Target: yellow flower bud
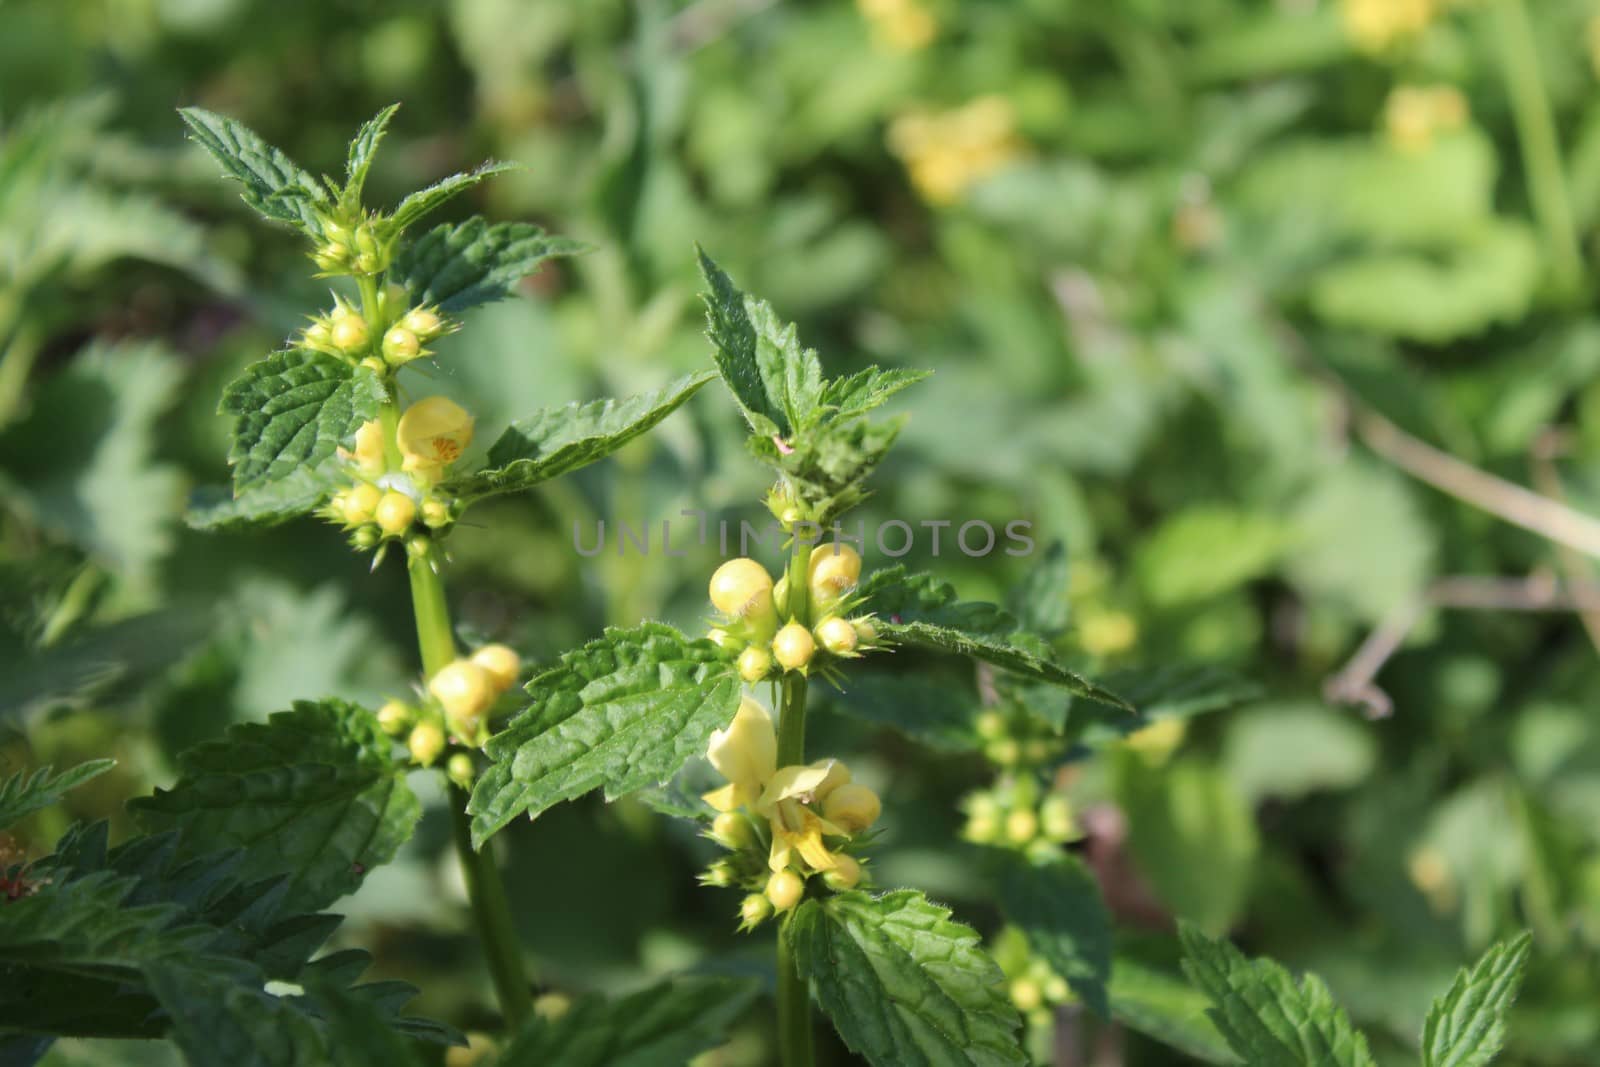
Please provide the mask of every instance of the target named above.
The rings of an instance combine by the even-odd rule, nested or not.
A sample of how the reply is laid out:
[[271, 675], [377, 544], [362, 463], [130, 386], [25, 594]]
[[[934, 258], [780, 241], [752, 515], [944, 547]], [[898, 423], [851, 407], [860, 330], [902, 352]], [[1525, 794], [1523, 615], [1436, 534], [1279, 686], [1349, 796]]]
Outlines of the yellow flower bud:
[[[494, 684], [488, 672], [470, 660], [458, 659], [438, 671], [428, 682], [428, 691], [439, 701], [454, 729], [458, 721], [475, 725], [492, 705], [496, 694]], [[476, 733], [476, 729], [468, 729], [463, 736], [468, 739], [467, 735]]]
[[1040, 808], [1040, 824], [1043, 834], [1052, 841], [1062, 842], [1072, 840], [1079, 836], [1079, 832], [1072, 804], [1067, 797], [1058, 794], [1045, 798]]
[[856, 634], [859, 646], [869, 646], [877, 640], [878, 634], [874, 620], [869, 617], [863, 617], [852, 621]]
[[813, 549], [808, 566], [808, 586], [813, 605], [825, 607], [856, 587], [861, 571], [861, 557], [851, 545], [842, 541], [826, 545], [818, 545]]
[[354, 457], [356, 464], [361, 471], [370, 475], [380, 475], [385, 472], [387, 464], [382, 423], [378, 420], [370, 420], [363, 423], [354, 436]]
[[733, 864], [724, 859], [716, 861], [709, 865], [699, 878], [700, 883], [711, 887], [726, 888], [735, 885], [739, 880], [739, 874]]
[[854, 888], [860, 882], [862, 871], [859, 862], [851, 856], [843, 853], [834, 854], [835, 867], [823, 873], [823, 880], [828, 887], [836, 891], [843, 891]]
[[502, 693], [510, 689], [517, 681], [521, 672], [521, 658], [511, 647], [497, 643], [480, 647], [471, 655], [471, 661], [487, 673], [496, 690]]
[[460, 458], [473, 439], [474, 418], [461, 407], [445, 397], [432, 396], [410, 405], [397, 424], [397, 441], [404, 460], [402, 469], [432, 478]]
[[1034, 811], [1029, 808], [1020, 808], [1008, 813], [1005, 822], [1005, 834], [1008, 841], [1018, 845], [1024, 845], [1034, 839], [1039, 829], [1039, 820]]
[[1045, 999], [1052, 1003], [1060, 1004], [1069, 1001], [1072, 996], [1069, 984], [1060, 976], [1052, 973], [1045, 979], [1042, 989]]
[[756, 645], [750, 645], [740, 655], [737, 662], [739, 672], [744, 681], [752, 684], [763, 680], [770, 673], [773, 662], [772, 655], [766, 648]]
[[421, 338], [430, 338], [435, 335], [441, 330], [442, 322], [438, 315], [425, 308], [416, 308], [407, 313], [401, 320], [401, 325]]
[[464, 752], [455, 752], [448, 760], [446, 766], [447, 777], [455, 784], [464, 789], [469, 788], [476, 774], [476, 768], [472, 757]]
[[822, 805], [823, 818], [849, 833], [857, 833], [870, 827], [881, 815], [881, 800], [872, 789], [857, 783], [847, 783], [836, 788], [824, 798]]
[[1000, 827], [998, 816], [985, 812], [970, 813], [962, 832], [963, 838], [976, 844], [991, 844], [999, 837]]
[[324, 320], [316, 319], [302, 331], [302, 342], [305, 347], [317, 349], [325, 348], [331, 345], [331, 335], [329, 326]]
[[347, 263], [349, 252], [347, 245], [339, 241], [328, 241], [317, 248], [312, 254], [312, 259], [321, 271], [330, 273], [341, 271]]
[[415, 709], [399, 700], [388, 700], [377, 710], [376, 717], [379, 726], [385, 733], [396, 737], [405, 732], [414, 722], [416, 713]]
[[489, 1035], [479, 1032], [474, 1032], [466, 1035], [468, 1043], [465, 1047], [452, 1047], [445, 1052], [444, 1067], [487, 1067], [492, 1063], [498, 1047]]
[[845, 619], [834, 616], [825, 619], [817, 624], [814, 631], [816, 638], [825, 650], [834, 655], [846, 655], [854, 651], [857, 643], [857, 634], [854, 626]]
[[772, 642], [773, 653], [778, 663], [786, 670], [800, 670], [808, 665], [815, 651], [815, 643], [809, 630], [803, 625], [797, 622], [790, 622], [778, 631]]
[[714, 573], [709, 584], [709, 596], [714, 606], [720, 611], [733, 618], [765, 619], [773, 614], [773, 582], [769, 573], [756, 561], [746, 558], [738, 558], [723, 563]]
[[805, 887], [804, 881], [793, 871], [785, 869], [772, 874], [765, 888], [765, 895], [777, 911], [787, 911], [797, 906], [803, 898]]
[[426, 721], [419, 724], [412, 729], [407, 742], [407, 746], [413, 759], [422, 766], [431, 766], [446, 747], [446, 739], [443, 731], [437, 723]]
[[385, 536], [399, 537], [409, 529], [416, 515], [416, 504], [410, 497], [402, 493], [391, 491], [382, 494], [372, 516]]
[[398, 366], [415, 359], [421, 354], [421, 344], [416, 334], [403, 326], [397, 325], [389, 329], [385, 334], [382, 347], [385, 360], [392, 365]]
[[433, 498], [429, 498], [423, 502], [421, 511], [423, 523], [431, 529], [436, 529], [450, 524], [451, 518], [449, 505], [443, 501]]
[[1043, 1004], [1043, 993], [1038, 982], [1030, 978], [1023, 977], [1015, 980], [1011, 983], [1010, 990], [1011, 999], [1019, 1011], [1026, 1013], [1037, 1009]]
[[534, 1015], [548, 1021], [556, 1021], [565, 1016], [571, 1010], [572, 1000], [568, 995], [561, 993], [546, 993], [535, 998], [533, 1006]]
[[369, 550], [376, 547], [382, 540], [382, 534], [376, 526], [366, 525], [358, 528], [351, 533], [349, 541], [351, 545], [360, 550]]
[[711, 837], [718, 843], [731, 850], [740, 850], [752, 843], [754, 836], [749, 820], [744, 816], [736, 812], [725, 812], [717, 814], [711, 825]]
[[353, 312], [344, 312], [334, 317], [330, 329], [330, 339], [335, 348], [348, 354], [352, 354], [365, 346], [368, 338], [368, 327], [363, 317]]
[[979, 736], [987, 740], [994, 740], [1004, 737], [1007, 732], [1007, 724], [1005, 716], [999, 712], [991, 709], [983, 712], [974, 720], [974, 726]]
[[384, 494], [374, 485], [362, 483], [353, 487], [342, 494], [342, 512], [346, 522], [352, 525], [359, 525], [372, 521]]
[[773, 910], [772, 904], [765, 894], [750, 894], [743, 899], [740, 907], [741, 929], [751, 929], [772, 916]]

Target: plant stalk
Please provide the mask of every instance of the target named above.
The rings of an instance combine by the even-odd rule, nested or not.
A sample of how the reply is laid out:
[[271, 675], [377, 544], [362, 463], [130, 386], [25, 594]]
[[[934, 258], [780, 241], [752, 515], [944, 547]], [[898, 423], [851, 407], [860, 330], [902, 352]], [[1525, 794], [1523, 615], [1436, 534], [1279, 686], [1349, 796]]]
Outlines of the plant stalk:
[[[807, 983], [799, 975], [786, 934], [790, 914], [778, 930], [777, 971], [778, 1040], [782, 1067], [813, 1067], [811, 1007]], [[777, 761], [780, 767], [805, 763], [805, 733], [807, 677], [799, 671], [786, 671], [781, 679]], [[787, 573], [787, 614], [805, 624], [810, 622], [811, 610], [807, 577], [812, 546], [796, 535]]]

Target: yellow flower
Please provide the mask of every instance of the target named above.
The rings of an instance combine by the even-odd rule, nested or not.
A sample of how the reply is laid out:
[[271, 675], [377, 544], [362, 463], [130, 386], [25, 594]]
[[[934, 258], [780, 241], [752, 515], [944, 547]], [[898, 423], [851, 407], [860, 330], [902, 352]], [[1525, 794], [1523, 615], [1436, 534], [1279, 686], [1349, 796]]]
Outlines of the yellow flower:
[[977, 99], [958, 109], [940, 113], [913, 112], [899, 117], [891, 124], [888, 137], [890, 150], [904, 161], [914, 185], [927, 201], [939, 205], [954, 203], [975, 183], [1010, 164], [1022, 154], [1023, 144], [1015, 129], [1015, 113], [1008, 99], [991, 94]]
[[881, 800], [875, 792], [866, 786], [855, 783], [844, 783], [830, 792], [823, 803], [823, 813], [826, 819], [850, 833], [860, 832], [870, 827], [878, 818], [881, 813]]
[[808, 806], [812, 801], [821, 801], [828, 793], [848, 779], [848, 771], [836, 761], [826, 760], [807, 766], [793, 766], [779, 769], [768, 782], [760, 798], [753, 807], [756, 813], [768, 819], [772, 835], [769, 868], [775, 872], [787, 869], [795, 853], [806, 866], [815, 871], [830, 871], [837, 863], [822, 841], [825, 836], [848, 837], [845, 830], [821, 817]]
[[1404, 152], [1421, 152], [1429, 148], [1437, 134], [1460, 129], [1468, 120], [1468, 107], [1465, 97], [1452, 86], [1417, 87], [1413, 86], [1397, 86], [1389, 94], [1383, 111], [1386, 136], [1391, 145]]
[[937, 32], [937, 23], [931, 13], [916, 0], [857, 0], [858, 9], [871, 25], [875, 41], [886, 50], [906, 52], [920, 50], [932, 42]]
[[460, 458], [473, 439], [474, 418], [467, 412], [448, 398], [433, 395], [410, 406], [400, 419], [397, 428], [397, 441], [403, 457], [402, 469], [428, 480], [436, 480], [448, 466]]
[[1417, 36], [1428, 27], [1438, 12], [1438, 0], [1342, 0], [1341, 11], [1347, 32], [1358, 48], [1369, 53], [1382, 53], [1401, 40]]
[[354, 440], [355, 446], [353, 457], [358, 468], [367, 474], [380, 475], [386, 471], [386, 460], [382, 426], [379, 420], [368, 420], [357, 430]]
[[705, 795], [703, 799], [718, 812], [728, 812], [742, 806], [753, 806], [760, 797], [767, 782], [776, 772], [777, 743], [775, 730], [769, 713], [760, 703], [746, 695], [728, 728], [712, 732], [708, 749], [708, 759], [730, 784]]

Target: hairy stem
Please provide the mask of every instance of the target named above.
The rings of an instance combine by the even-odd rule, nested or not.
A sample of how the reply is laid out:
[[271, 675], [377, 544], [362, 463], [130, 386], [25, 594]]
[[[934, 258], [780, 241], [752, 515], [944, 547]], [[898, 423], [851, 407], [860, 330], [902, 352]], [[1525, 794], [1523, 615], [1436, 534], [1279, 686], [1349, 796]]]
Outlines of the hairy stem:
[[[811, 1009], [807, 984], [799, 975], [786, 935], [787, 917], [778, 933], [777, 956], [777, 985], [778, 1037], [782, 1067], [811, 1067], [813, 1062]], [[803, 763], [807, 683], [805, 676], [795, 670], [784, 673], [778, 736], [778, 765], [785, 766]]]
[[[502, 1012], [512, 1029], [520, 1027], [531, 1010], [530, 984], [520, 952], [505, 890], [489, 850], [477, 851], [472, 846], [466, 791], [452, 784], [448, 793], [455, 843], [480, 944], [485, 954]], [[426, 677], [431, 677], [456, 658], [456, 649], [441, 572], [442, 562], [437, 544], [424, 535], [415, 535], [407, 547], [408, 567], [419, 648]]]

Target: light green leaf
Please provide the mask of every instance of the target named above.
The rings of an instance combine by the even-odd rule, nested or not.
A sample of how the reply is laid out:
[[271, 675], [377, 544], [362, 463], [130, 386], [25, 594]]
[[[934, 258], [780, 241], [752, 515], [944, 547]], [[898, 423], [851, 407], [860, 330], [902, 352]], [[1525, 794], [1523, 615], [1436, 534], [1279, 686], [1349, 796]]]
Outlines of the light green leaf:
[[367, 710], [330, 699], [320, 703], [302, 703], [261, 723], [235, 725], [221, 738], [193, 748], [179, 756], [180, 780], [172, 787], [129, 804], [138, 823], [150, 833], [181, 829], [183, 854], [196, 856], [222, 849], [243, 849], [245, 858], [237, 873], [242, 879], [264, 878], [287, 870], [284, 906], [294, 911], [317, 911], [358, 888], [366, 871], [391, 860], [410, 835], [420, 815], [420, 804], [405, 782], [405, 767], [392, 757], [393, 744]]
[[467, 810], [473, 814], [473, 839], [477, 846], [519, 814], [535, 816], [552, 805], [603, 786], [608, 800], [669, 780], [690, 757], [703, 754], [711, 732], [728, 724], [738, 707], [741, 685], [721, 651], [707, 639], [691, 640], [665, 624], [647, 623], [632, 629], [609, 628], [604, 636], [562, 657], [559, 665], [533, 678], [526, 687], [534, 702], [488, 742], [486, 750], [494, 762], [480, 777]]
[[184, 519], [191, 528], [208, 531], [233, 531], [275, 526], [313, 511], [336, 490], [337, 482], [320, 468], [301, 467], [276, 480], [254, 485], [237, 495], [228, 487], [207, 487], [194, 492]]
[[708, 372], [681, 378], [655, 391], [620, 400], [609, 399], [548, 409], [516, 422], [490, 448], [487, 468], [448, 484], [447, 491], [466, 499], [526, 490], [609, 456], [661, 422], [715, 376]]
[[241, 123], [199, 108], [180, 108], [180, 115], [191, 130], [191, 136], [209, 152], [229, 176], [241, 182], [243, 189], [241, 195], [247, 204], [266, 217], [291, 224], [314, 236], [320, 235], [319, 211], [328, 207], [328, 193], [318, 180]]
[[439, 224], [402, 248], [390, 269], [389, 280], [406, 288], [411, 302], [417, 305], [436, 305], [445, 312], [454, 313], [511, 296], [518, 281], [535, 272], [547, 258], [580, 254], [588, 247], [577, 241], [547, 234], [535, 225], [519, 222], [488, 223], [476, 215], [463, 222]]
[[902, 390], [931, 376], [933, 372], [925, 370], [895, 369], [885, 370], [876, 366], [871, 366], [848, 377], [828, 380], [824, 383], [820, 403], [828, 411], [831, 418], [838, 420], [858, 418], [878, 408]]
[[518, 169], [515, 164], [500, 162], [487, 162], [471, 171], [451, 175], [434, 184], [405, 197], [398, 206], [389, 222], [392, 232], [399, 232], [472, 186], [496, 174]]
[[899, 890], [875, 897], [857, 890], [803, 903], [783, 928], [799, 970], [847, 1046], [877, 1067], [945, 1067], [949, 1065], [1019, 1065], [1027, 1062], [1015, 1037], [1020, 1021], [1005, 992], [1001, 970], [982, 949], [976, 931], [949, 919], [949, 909], [933, 904], [916, 891]]
[[1033, 951], [1067, 982], [1082, 1001], [1103, 1017], [1111, 1013], [1107, 990], [1112, 968], [1112, 924], [1095, 876], [1077, 856], [1067, 852], [1037, 863], [1020, 853], [1006, 853], [998, 882], [998, 903], [1006, 919], [1021, 930]]
[[579, 997], [557, 1019], [534, 1015], [495, 1060], [496, 1067], [652, 1067], [669, 1064], [684, 1064], [725, 1040], [726, 1026], [744, 1012], [757, 991], [753, 983], [726, 978], [680, 977], [613, 1000], [596, 994]]
[[1042, 641], [1019, 630], [1016, 620], [1001, 608], [985, 602], [959, 602], [953, 587], [929, 574], [908, 575], [902, 565], [876, 571], [861, 585], [862, 610], [877, 613], [879, 634], [888, 643], [963, 655], [1062, 687], [1073, 694], [1120, 709], [1134, 710], [1122, 697], [1082, 677], [1050, 659]]
[[1184, 971], [1214, 1002], [1210, 1015], [1232, 1049], [1251, 1067], [1376, 1067], [1363, 1036], [1354, 1029], [1321, 980], [1308, 973], [1298, 984], [1285, 968], [1270, 960], [1249, 960], [1228, 942], [1211, 939], [1190, 924], [1183, 924], [1179, 931], [1185, 952]]
[[354, 366], [327, 354], [305, 349], [286, 349], [253, 364], [224, 390], [220, 411], [238, 416], [230, 455], [236, 492], [286, 477], [303, 468], [317, 467], [335, 455], [337, 449], [351, 440], [363, 421], [376, 417], [386, 394], [380, 378], [368, 369]]
[[390, 121], [401, 105], [397, 103], [383, 108], [371, 119], [364, 123], [348, 146], [346, 176], [346, 183], [341, 195], [341, 206], [350, 211], [360, 206], [361, 196], [369, 169]]
[[1449, 990], [1433, 1002], [1422, 1032], [1422, 1067], [1484, 1067], [1491, 1062], [1504, 1044], [1506, 1033], [1505, 1018], [1520, 989], [1531, 946], [1531, 937], [1526, 933], [1491, 947], [1472, 968], [1461, 970]]
[[1151, 969], [1133, 959], [1118, 956], [1114, 962], [1109, 993], [1113, 1018], [1125, 1026], [1204, 1062], [1231, 1067], [1239, 1062], [1207, 1015], [1209, 999], [1186, 982]]
[[1077, 743], [1096, 748], [1121, 739], [1166, 718], [1188, 718], [1238, 705], [1260, 696], [1260, 687], [1224, 667], [1212, 664], [1169, 663], [1156, 666], [1144, 666], [1115, 671], [1104, 677], [1103, 684], [1140, 710], [1137, 716], [1113, 712], [1099, 705], [1072, 705], [1062, 710], [1059, 697], [1054, 705], [1042, 703], [1038, 685], [1024, 690], [1025, 705], [1041, 718], [1069, 731]]
[[1271, 516], [1206, 505], [1183, 511], [1164, 521], [1149, 537], [1141, 541], [1132, 566], [1149, 599], [1159, 607], [1197, 602], [1223, 593], [1270, 572], [1290, 538], [1285, 522]]
[[100, 759], [83, 763], [51, 778], [50, 767], [40, 768], [33, 772], [20, 771], [0, 783], [0, 830], [7, 829], [28, 815], [56, 804], [65, 793], [111, 769], [117, 761], [110, 759]]
[[1236, 787], [1253, 803], [1267, 797], [1295, 799], [1316, 791], [1352, 788], [1368, 777], [1377, 761], [1377, 750], [1369, 728], [1351, 713], [1335, 711], [1314, 702], [1267, 704], [1229, 722], [1223, 761]]
[[1070, 561], [1064, 545], [1057, 540], [1049, 546], [1039, 559], [1032, 564], [1021, 582], [1008, 591], [1006, 606], [1024, 629], [1051, 638], [1067, 629], [1071, 617], [1071, 606], [1069, 597]]

